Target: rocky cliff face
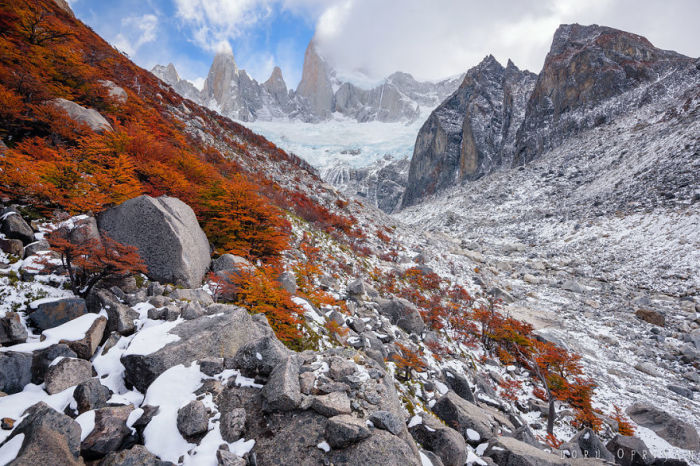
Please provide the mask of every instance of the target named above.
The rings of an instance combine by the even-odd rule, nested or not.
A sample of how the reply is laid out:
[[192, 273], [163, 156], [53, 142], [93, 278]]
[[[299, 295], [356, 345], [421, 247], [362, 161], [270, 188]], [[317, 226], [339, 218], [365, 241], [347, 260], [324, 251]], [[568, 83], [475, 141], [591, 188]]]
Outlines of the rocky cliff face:
[[665, 96], [675, 88], [697, 85], [697, 71], [694, 60], [674, 52], [657, 49], [646, 39], [637, 35], [598, 25], [584, 26], [574, 24], [560, 26], [555, 34], [551, 49], [539, 75], [521, 71], [510, 62], [505, 69], [490, 56], [468, 72], [460, 88], [431, 114], [417, 137], [403, 207], [415, 204], [426, 196], [466, 180], [473, 181], [499, 168], [527, 163], [583, 130], [611, 122], [616, 116]]
[[534, 84], [536, 75], [526, 71], [521, 71], [510, 61], [505, 69], [493, 56], [488, 56], [478, 65], [469, 71], [458, 89], [432, 113], [418, 134], [409, 173], [408, 185], [403, 201], [404, 207], [413, 204], [423, 196], [434, 193], [462, 180], [474, 180], [492, 171], [502, 165], [504, 160], [509, 160], [515, 138], [515, 130], [523, 119], [522, 107]]

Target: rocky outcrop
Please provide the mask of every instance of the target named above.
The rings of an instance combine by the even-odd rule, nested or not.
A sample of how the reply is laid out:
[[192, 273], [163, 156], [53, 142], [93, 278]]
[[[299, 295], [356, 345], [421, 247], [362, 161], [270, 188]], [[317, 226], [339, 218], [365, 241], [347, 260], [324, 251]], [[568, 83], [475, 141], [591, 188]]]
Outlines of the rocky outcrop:
[[432, 194], [464, 180], [475, 180], [511, 161], [516, 131], [523, 119], [523, 106], [535, 82], [536, 75], [518, 69], [510, 60], [506, 68], [499, 64], [493, 56], [488, 56], [480, 64], [468, 71], [461, 85], [452, 95], [433, 111], [418, 133], [409, 172], [407, 187], [402, 203], [403, 207], [413, 205], [424, 196]]
[[93, 109], [84, 107], [74, 102], [62, 98], [58, 98], [51, 101], [52, 104], [66, 113], [68, 117], [75, 121], [86, 125], [95, 132], [101, 133], [105, 131], [112, 131], [112, 126], [99, 112]]
[[308, 45], [305, 54], [302, 72], [302, 78], [296, 90], [296, 95], [300, 99], [311, 114], [322, 120], [327, 119], [333, 111], [334, 105], [334, 99], [333, 84], [331, 80], [331, 69], [325, 60], [318, 54], [315, 41], [313, 38]]
[[671, 444], [677, 447], [690, 450], [700, 450], [700, 438], [697, 431], [693, 425], [679, 419], [656, 407], [646, 403], [639, 402], [634, 404], [627, 408], [626, 412], [634, 422], [653, 431]]
[[135, 246], [148, 269], [148, 278], [165, 283], [172, 283], [192, 288], [200, 284], [210, 264], [210, 256], [209, 243], [197, 220], [196, 216], [190, 207], [178, 199], [164, 196], [153, 198], [149, 196], [139, 196], [101, 213], [98, 218], [98, 224], [101, 231], [120, 243]]

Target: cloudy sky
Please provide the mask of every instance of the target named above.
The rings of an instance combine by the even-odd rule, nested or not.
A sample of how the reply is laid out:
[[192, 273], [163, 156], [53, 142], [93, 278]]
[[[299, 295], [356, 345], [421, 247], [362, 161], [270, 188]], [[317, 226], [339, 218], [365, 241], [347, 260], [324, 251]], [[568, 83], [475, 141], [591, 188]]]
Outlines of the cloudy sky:
[[695, 57], [700, 56], [700, 30], [696, 23], [700, 13], [700, 2], [692, 0], [505, 0], [488, 2], [464, 0], [70, 0], [76, 15], [140, 65], [148, 69], [157, 64], [174, 63], [181, 76], [201, 85], [216, 51], [232, 48], [238, 65], [259, 81], [266, 80], [275, 65], [281, 66], [287, 85], [295, 88], [300, 78], [305, 48], [315, 33], [322, 51], [343, 75], [378, 79], [398, 70], [409, 72], [420, 79], [437, 79], [464, 72], [490, 53], [503, 63], [510, 57], [518, 66], [539, 72], [556, 28], [560, 23], [603, 24], [644, 35], [658, 47], [674, 50]]

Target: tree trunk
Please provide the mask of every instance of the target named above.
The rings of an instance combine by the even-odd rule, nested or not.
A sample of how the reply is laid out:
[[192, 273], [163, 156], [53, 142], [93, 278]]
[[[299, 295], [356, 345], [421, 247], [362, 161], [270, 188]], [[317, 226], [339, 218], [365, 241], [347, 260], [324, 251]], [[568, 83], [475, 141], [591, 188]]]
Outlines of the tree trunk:
[[549, 395], [549, 407], [547, 425], [547, 433], [553, 435], [553, 431], [555, 416], [555, 400], [551, 393]]

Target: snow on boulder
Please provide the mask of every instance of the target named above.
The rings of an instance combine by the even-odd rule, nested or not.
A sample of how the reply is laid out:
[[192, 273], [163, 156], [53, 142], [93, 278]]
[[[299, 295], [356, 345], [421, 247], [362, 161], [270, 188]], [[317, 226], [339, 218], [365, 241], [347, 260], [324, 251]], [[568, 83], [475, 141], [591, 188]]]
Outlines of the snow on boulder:
[[62, 98], [58, 98], [51, 101], [53, 105], [61, 109], [67, 113], [68, 117], [77, 122], [85, 124], [90, 127], [93, 131], [100, 133], [107, 131], [112, 131], [113, 129], [109, 122], [98, 112], [96, 110], [83, 107], [76, 103]]
[[29, 314], [29, 321], [40, 330], [45, 330], [59, 326], [79, 317], [87, 313], [87, 307], [84, 299], [80, 298], [45, 298], [31, 303], [30, 307], [35, 310]]
[[101, 231], [120, 243], [135, 246], [148, 268], [148, 277], [162, 283], [172, 283], [190, 288], [199, 286], [211, 262], [209, 243], [192, 210], [188, 205], [178, 199], [165, 196], [154, 198], [144, 195], [129, 200], [100, 214], [98, 218], [98, 225]]

